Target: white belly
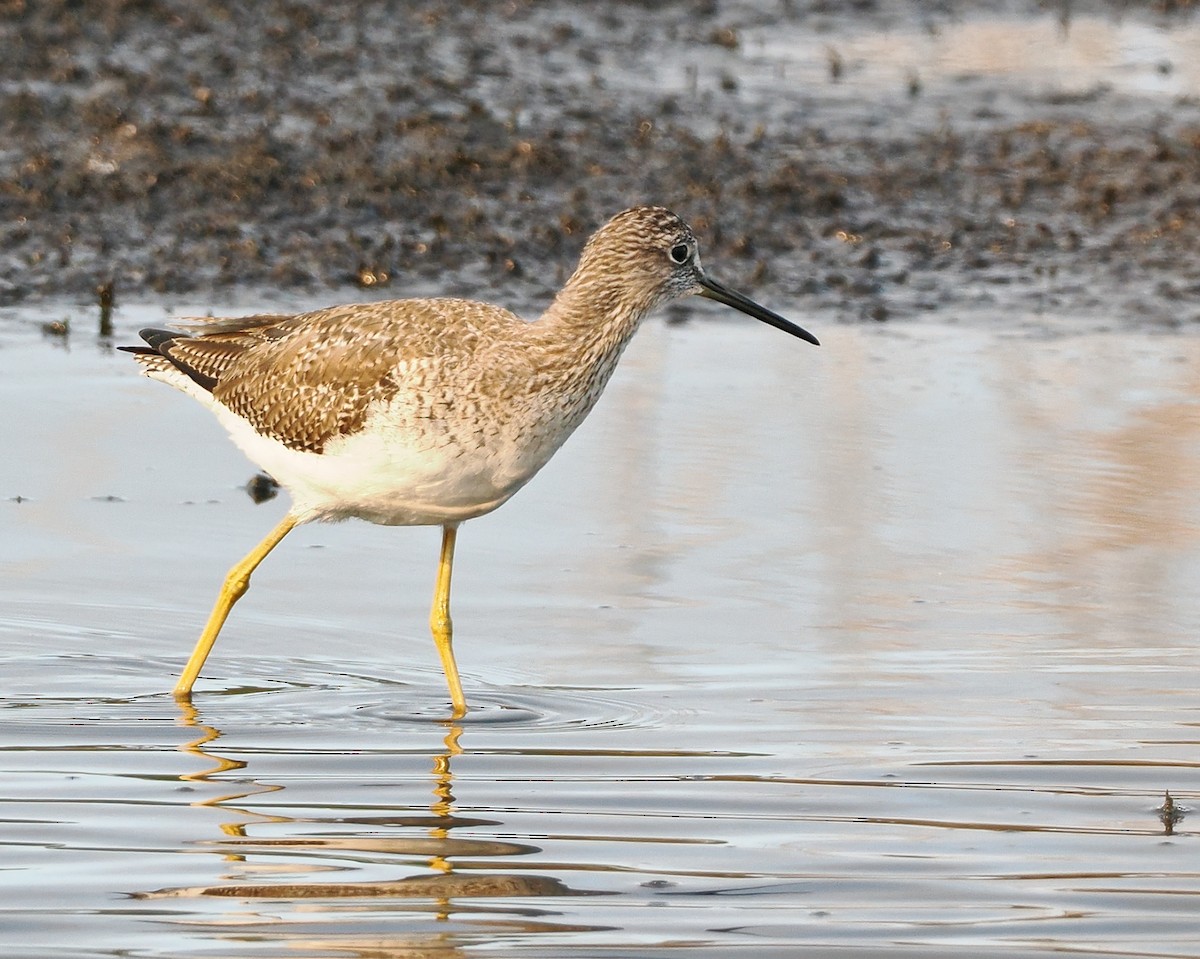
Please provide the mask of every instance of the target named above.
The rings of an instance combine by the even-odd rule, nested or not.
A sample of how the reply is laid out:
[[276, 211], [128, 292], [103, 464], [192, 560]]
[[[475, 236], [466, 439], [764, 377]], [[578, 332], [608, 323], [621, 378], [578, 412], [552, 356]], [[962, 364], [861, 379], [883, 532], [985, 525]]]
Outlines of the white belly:
[[542, 467], [565, 436], [548, 446], [521, 436], [491, 436], [488, 443], [467, 448], [450, 437], [412, 430], [411, 425], [375, 420], [356, 433], [330, 441], [322, 453], [298, 451], [260, 433], [216, 402], [211, 404], [215, 413], [242, 451], [290, 492], [294, 502], [293, 512], [304, 521], [356, 517], [384, 525], [436, 525], [459, 522], [484, 514], [502, 505]]

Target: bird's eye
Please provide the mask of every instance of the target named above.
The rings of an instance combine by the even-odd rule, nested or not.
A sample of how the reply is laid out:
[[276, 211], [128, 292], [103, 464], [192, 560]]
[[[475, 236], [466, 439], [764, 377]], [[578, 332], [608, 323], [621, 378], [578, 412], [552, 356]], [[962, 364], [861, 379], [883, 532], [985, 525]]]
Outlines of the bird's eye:
[[690, 247], [686, 244], [681, 243], [672, 247], [669, 251], [670, 259], [677, 264], [682, 264], [686, 262], [690, 255]]

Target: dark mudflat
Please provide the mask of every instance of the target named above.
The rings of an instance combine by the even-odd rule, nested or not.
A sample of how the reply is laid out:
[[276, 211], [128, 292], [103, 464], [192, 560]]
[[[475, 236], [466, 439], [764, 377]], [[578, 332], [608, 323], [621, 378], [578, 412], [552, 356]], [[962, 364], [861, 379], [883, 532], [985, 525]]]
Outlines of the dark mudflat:
[[893, 52], [975, 22], [1041, 29], [1048, 47], [1037, 68], [1051, 67], [1080, 29], [1144, 30], [1158, 39], [1197, 29], [1190, 5], [957, 4], [939, 11], [926, 4], [595, 3], [247, 4], [96, 1], [89, 4], [7, 2], [0, 13], [5, 56], [0, 64], [0, 297], [11, 302], [35, 296], [89, 297], [109, 280], [120, 297], [252, 287], [280, 289], [383, 287], [390, 296], [433, 290], [523, 300], [544, 296], [569, 268], [585, 234], [621, 207], [648, 200], [676, 207], [704, 234], [706, 258], [726, 280], [852, 320], [912, 316], [954, 305], [1039, 306], [1075, 316], [1102, 312], [1116, 323], [1174, 325], [1196, 321], [1200, 273], [1200, 100], [1187, 84], [1188, 64], [1151, 52], [1147, 63], [1098, 62], [1092, 80], [1048, 79], [1001, 48], [985, 69], [889, 60]]

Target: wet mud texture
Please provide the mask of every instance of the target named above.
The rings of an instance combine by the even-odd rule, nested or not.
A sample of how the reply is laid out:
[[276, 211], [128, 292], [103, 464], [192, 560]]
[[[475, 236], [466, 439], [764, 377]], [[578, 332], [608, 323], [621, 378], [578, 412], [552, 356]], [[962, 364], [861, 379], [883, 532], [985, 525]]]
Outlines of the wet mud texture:
[[[6, 2], [0, 3], [4, 56], [0, 64], [0, 300], [94, 295], [109, 280], [121, 297], [253, 289], [312, 289], [322, 300], [360, 296], [360, 287], [381, 287], [390, 295], [439, 291], [515, 302], [544, 296], [562, 281], [587, 233], [615, 211], [637, 202], [663, 202], [685, 215], [702, 235], [706, 263], [727, 282], [849, 319], [878, 321], [955, 307], [1103, 316], [1117, 325], [1200, 323], [1200, 107], [1191, 99], [1140, 101], [1101, 87], [1069, 97], [998, 89], [986, 78], [967, 78], [949, 95], [924, 91], [918, 75], [856, 103], [835, 95], [842, 66], [833, 52], [822, 84], [744, 82], [752, 51], [742, 38], [757, 30], [821, 32], [834, 52], [840, 32], [994, 15], [996, 5], [645, 2], [364, 4], [304, 2]], [[1091, 15], [1140, 16], [1161, 24], [1194, 16], [1191, 7], [1101, 7]], [[1061, 7], [1004, 7], [1003, 16], [1069, 18]]]

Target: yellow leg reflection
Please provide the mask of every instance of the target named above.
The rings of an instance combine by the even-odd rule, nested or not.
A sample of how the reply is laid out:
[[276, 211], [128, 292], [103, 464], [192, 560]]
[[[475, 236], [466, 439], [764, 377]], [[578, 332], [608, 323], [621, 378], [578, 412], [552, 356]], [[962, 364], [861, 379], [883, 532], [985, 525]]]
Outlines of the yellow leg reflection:
[[[193, 784], [218, 782], [213, 777], [247, 767], [245, 762], [224, 757], [209, 751], [207, 747], [218, 740], [222, 734], [217, 728], [202, 722], [198, 711], [190, 701], [176, 700], [180, 713], [180, 725], [201, 731], [199, 736], [178, 746], [179, 751], [188, 755], [198, 757], [213, 765], [201, 771], [181, 773], [178, 777], [182, 782]], [[218, 807], [238, 818], [218, 825], [222, 832], [232, 837], [246, 837], [246, 824], [253, 822], [289, 822], [287, 818], [256, 813], [226, 805], [231, 802], [280, 790], [281, 786], [255, 782], [251, 787], [194, 801], [191, 805], [199, 807]], [[244, 861], [245, 857], [238, 855], [225, 855], [227, 861]]]
[[232, 607], [248, 588], [251, 574], [263, 560], [297, 523], [296, 517], [288, 514], [255, 548], [229, 571], [208, 621], [174, 689], [174, 694], [179, 701], [189, 699], [194, 684]]
[[[430, 837], [443, 842], [449, 838], [450, 827], [448, 823], [451, 816], [454, 797], [452, 792], [453, 776], [450, 766], [451, 757], [461, 754], [462, 749], [458, 741], [463, 731], [461, 725], [451, 724], [443, 741], [446, 748], [445, 752], [434, 757], [433, 767], [435, 799], [430, 808], [436, 823], [430, 830]], [[447, 875], [453, 871], [453, 867], [443, 855], [434, 855], [429, 861], [430, 868]]]

